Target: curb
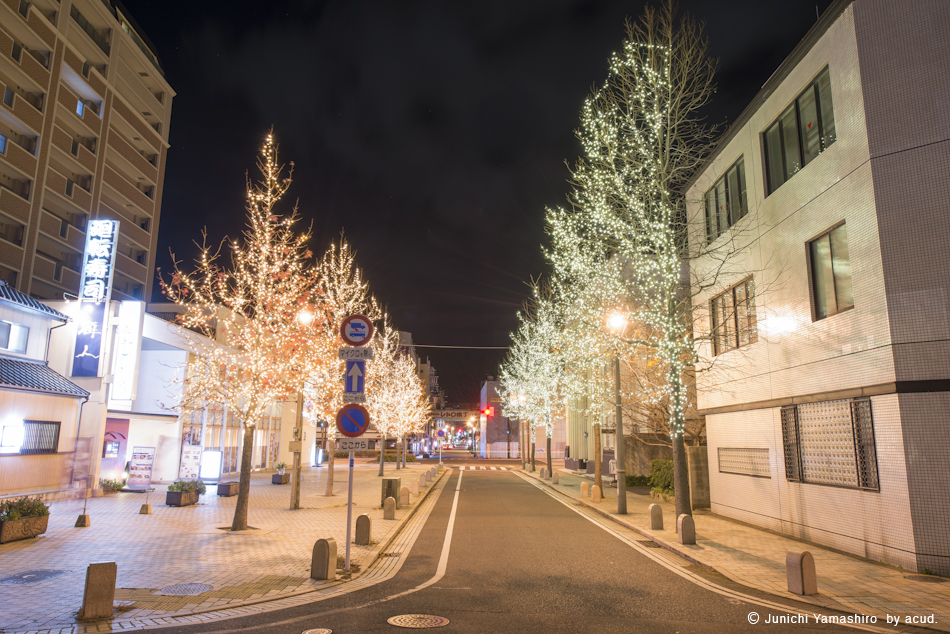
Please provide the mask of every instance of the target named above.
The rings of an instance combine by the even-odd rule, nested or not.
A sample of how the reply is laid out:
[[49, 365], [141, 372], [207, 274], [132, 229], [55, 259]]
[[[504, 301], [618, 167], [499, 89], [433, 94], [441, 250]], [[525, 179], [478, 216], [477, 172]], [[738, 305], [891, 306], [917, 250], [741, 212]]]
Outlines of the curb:
[[[392, 534], [379, 543], [368, 553], [365, 567], [361, 561], [359, 572], [351, 574], [350, 579], [335, 579], [319, 586], [296, 592], [234, 604], [190, 612], [186, 614], [177, 614], [164, 618], [178, 619], [230, 609], [252, 606], [279, 600], [315, 593], [353, 581], [362, 576], [379, 557], [380, 553], [392, 544], [421, 506], [424, 501], [441, 481], [444, 474], [451, 471], [447, 469], [438, 475], [426, 492], [418, 498], [415, 505], [411, 510], [402, 520], [400, 524]], [[107, 623], [115, 619], [104, 619], [100, 621], [91, 621], [90, 624]], [[4, 631], [0, 627], [0, 632]]]

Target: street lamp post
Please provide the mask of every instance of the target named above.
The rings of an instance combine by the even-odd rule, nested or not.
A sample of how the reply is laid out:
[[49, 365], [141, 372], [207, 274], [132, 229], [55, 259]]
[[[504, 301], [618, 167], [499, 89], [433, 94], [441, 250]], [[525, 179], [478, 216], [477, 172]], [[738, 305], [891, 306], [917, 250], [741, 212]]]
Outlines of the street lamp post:
[[[627, 514], [626, 483], [623, 424], [621, 399], [620, 348], [615, 350], [614, 359], [615, 387], [615, 435], [617, 447], [616, 453], [617, 501], [617, 514]], [[609, 324], [612, 330], [617, 331], [618, 336], [622, 335], [626, 322], [622, 315], [615, 314], [610, 317]]]

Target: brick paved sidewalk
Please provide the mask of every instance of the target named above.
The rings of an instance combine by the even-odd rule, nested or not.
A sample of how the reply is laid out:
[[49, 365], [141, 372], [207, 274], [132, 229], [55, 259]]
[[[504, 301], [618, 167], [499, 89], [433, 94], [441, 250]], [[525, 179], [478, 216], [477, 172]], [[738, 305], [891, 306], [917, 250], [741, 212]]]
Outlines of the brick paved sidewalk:
[[[82, 500], [53, 502], [48, 532], [37, 538], [0, 545], [0, 632], [57, 630], [76, 626], [76, 613], [81, 606], [86, 567], [90, 562], [113, 561], [117, 563], [116, 619], [129, 620], [183, 615], [308, 592], [327, 584], [309, 579], [311, 552], [316, 539], [334, 537], [341, 557], [345, 554], [347, 482], [348, 471], [344, 461], [336, 461], [334, 495], [326, 498], [327, 468], [304, 469], [300, 511], [289, 511], [290, 485], [272, 486], [270, 473], [253, 474], [248, 525], [258, 530], [232, 534], [219, 527], [230, 527], [237, 497], [219, 498], [211, 486], [197, 505], [179, 508], [164, 505], [165, 486], [148, 495], [153, 515], [138, 514], [146, 495], [126, 492], [88, 500], [91, 528], [77, 528], [73, 526], [84, 505]], [[391, 540], [419, 502], [413, 495], [410, 506], [396, 511], [396, 520], [383, 520], [378, 464], [357, 464], [354, 471], [354, 518], [365, 512], [372, 518], [372, 545], [351, 547], [351, 563], [367, 567], [383, 545]], [[387, 463], [385, 477], [402, 477], [403, 487], [432, 465], [410, 465], [405, 471]], [[160, 594], [162, 588], [179, 584], [204, 584], [211, 587], [192, 595]], [[10, 576], [34, 570], [53, 571], [51, 578], [24, 584], [11, 582]], [[100, 631], [109, 631], [108, 623], [101, 623]]]
[[[605, 500], [596, 504], [580, 497], [580, 484], [592, 480], [574, 475], [571, 471], [555, 468], [559, 473], [559, 484], [554, 486], [549, 478], [544, 484], [624, 524], [669, 550], [711, 569], [740, 584], [779, 596], [851, 613], [878, 616], [878, 624], [885, 624], [885, 614], [900, 615], [903, 625], [905, 616], [935, 616], [936, 623], [926, 627], [950, 632], [950, 581], [941, 584], [942, 578], [920, 575], [892, 566], [837, 552], [743, 524], [706, 511], [694, 512], [697, 537], [696, 545], [680, 545], [676, 534], [674, 505], [653, 499], [647, 494], [628, 493], [628, 515], [616, 516], [616, 488], [607, 487]], [[808, 550], [815, 557], [819, 595], [804, 598], [787, 592], [785, 557], [788, 550]], [[657, 502], [663, 508], [665, 530], [654, 531], [649, 529], [648, 505]], [[539, 480], [539, 472], [523, 474]]]

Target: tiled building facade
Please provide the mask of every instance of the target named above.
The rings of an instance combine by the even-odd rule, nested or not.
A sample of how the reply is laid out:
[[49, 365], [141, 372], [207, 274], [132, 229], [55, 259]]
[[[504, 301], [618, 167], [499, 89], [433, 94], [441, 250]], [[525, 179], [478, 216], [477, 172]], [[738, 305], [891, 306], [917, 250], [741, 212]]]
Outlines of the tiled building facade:
[[[698, 298], [698, 325], [712, 367], [698, 376], [698, 405], [707, 422], [712, 511], [908, 569], [950, 574], [950, 322], [950, 109], [945, 108], [950, 88], [950, 4], [937, 0], [897, 3], [881, 0], [836, 1], [747, 108], [690, 189], [691, 242], [719, 252], [732, 251], [715, 291]], [[698, 277], [710, 272], [717, 257], [692, 263]]]
[[45, 300], [78, 294], [86, 227], [89, 219], [106, 218], [120, 220], [114, 287], [115, 299], [147, 299], [151, 292], [173, 94], [154, 53], [120, 3], [110, 0], [1, 0], [0, 5], [0, 157], [0, 278], [23, 292]]

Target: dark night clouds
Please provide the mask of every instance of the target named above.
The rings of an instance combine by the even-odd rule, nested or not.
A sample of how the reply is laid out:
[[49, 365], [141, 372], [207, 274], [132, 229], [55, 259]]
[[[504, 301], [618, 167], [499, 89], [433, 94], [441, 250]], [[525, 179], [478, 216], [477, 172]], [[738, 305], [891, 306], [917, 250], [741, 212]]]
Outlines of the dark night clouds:
[[[398, 328], [412, 331], [417, 344], [505, 346], [530, 277], [546, 271], [541, 254], [544, 206], [560, 204], [567, 192], [565, 159], [572, 162], [580, 150], [573, 136], [581, 103], [593, 84], [604, 80], [608, 55], [622, 43], [624, 17], [641, 15], [641, 2], [579, 0], [380, 2], [345, 0], [330, 2], [177, 2], [170, 0], [126, 0], [126, 6], [155, 45], [176, 95], [172, 107], [171, 137], [159, 239], [159, 266], [169, 266], [168, 248], [187, 261], [194, 253], [191, 243], [206, 226], [212, 240], [239, 233], [243, 219], [243, 180], [267, 127], [274, 125], [283, 160], [296, 162], [292, 195], [315, 232], [314, 251], [320, 253], [344, 228], [375, 294], [389, 309]], [[719, 94], [708, 115], [714, 121], [733, 120], [815, 21], [815, 2], [692, 1], [680, 5], [707, 23], [712, 55], [720, 57]], [[494, 372], [503, 352], [419, 350], [433, 360], [452, 399], [471, 399], [481, 375]]]

